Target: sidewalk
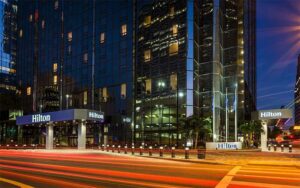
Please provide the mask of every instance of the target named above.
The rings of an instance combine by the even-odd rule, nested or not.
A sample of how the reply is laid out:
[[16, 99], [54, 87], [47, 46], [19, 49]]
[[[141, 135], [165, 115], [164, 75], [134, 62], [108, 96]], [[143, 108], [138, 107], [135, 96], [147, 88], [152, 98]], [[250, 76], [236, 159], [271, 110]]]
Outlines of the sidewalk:
[[103, 154], [128, 157], [137, 157], [150, 158], [164, 160], [186, 162], [208, 164], [212, 164], [219, 165], [217, 164], [230, 165], [261, 165], [284, 166], [294, 166], [300, 169], [300, 155], [296, 154], [265, 152], [261, 152], [256, 150], [240, 151], [220, 151], [208, 150], [206, 154], [205, 159], [198, 159], [196, 151], [190, 151], [188, 159], [185, 159], [185, 155], [182, 151], [180, 152], [177, 151], [175, 154], [175, 158], [172, 158], [170, 152], [164, 152], [162, 157], [160, 157], [158, 152], [152, 152], [152, 156], [149, 156], [148, 151], [143, 151], [143, 155], [140, 155], [140, 149], [135, 150], [135, 154], [133, 156], [130, 149], [127, 150], [127, 154], [124, 154], [124, 150], [121, 150], [119, 154], [116, 148], [114, 152], [110, 149], [109, 152], [96, 149], [76, 150], [78, 149], [56, 149], [52, 150], [38, 149], [39, 150], [33, 149], [35, 150], [8, 150], [11, 151], [36, 152], [47, 153], [77, 154]]

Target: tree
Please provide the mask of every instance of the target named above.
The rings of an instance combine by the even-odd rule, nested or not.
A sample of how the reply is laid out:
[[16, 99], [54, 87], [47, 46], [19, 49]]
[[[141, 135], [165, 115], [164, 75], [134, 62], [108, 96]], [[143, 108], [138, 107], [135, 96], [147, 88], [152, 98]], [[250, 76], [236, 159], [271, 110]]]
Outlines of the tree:
[[246, 121], [241, 124], [239, 128], [240, 130], [243, 134], [246, 139], [246, 143], [250, 143], [254, 142], [254, 143], [258, 141], [260, 137], [260, 134], [264, 132], [263, 128], [261, 124], [261, 121], [253, 120], [249, 121]]
[[270, 130], [269, 134], [269, 138], [275, 139], [275, 138], [281, 134], [282, 134], [283, 131], [277, 126], [274, 126], [272, 130]]
[[186, 140], [191, 138], [194, 137], [194, 148], [197, 148], [198, 146], [199, 135], [200, 137], [201, 135], [202, 141], [206, 142], [205, 141], [211, 137], [206, 135], [212, 135], [212, 121], [211, 117], [202, 118], [195, 115], [189, 117], [180, 119], [181, 128], [184, 128], [184, 130], [181, 129], [182, 131], [185, 135]]

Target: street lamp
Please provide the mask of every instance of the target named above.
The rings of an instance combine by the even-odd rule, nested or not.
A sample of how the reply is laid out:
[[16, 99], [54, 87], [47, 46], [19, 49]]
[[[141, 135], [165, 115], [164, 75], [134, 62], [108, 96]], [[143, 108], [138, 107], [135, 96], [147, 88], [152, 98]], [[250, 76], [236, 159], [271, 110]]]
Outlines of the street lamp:
[[70, 95], [66, 94], [66, 109], [68, 109], [68, 104]]

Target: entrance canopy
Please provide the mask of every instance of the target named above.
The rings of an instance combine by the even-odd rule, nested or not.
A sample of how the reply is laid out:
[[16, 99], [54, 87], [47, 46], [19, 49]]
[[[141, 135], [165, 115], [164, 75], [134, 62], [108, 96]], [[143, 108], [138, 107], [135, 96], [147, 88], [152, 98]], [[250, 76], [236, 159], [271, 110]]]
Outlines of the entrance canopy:
[[36, 114], [28, 115], [17, 117], [16, 122], [17, 125], [24, 125], [40, 123], [48, 123], [65, 121], [76, 120], [88, 120], [92, 121], [103, 122], [104, 120], [104, 116], [103, 112], [93, 110], [83, 109], [70, 109], [66, 110], [59, 111], [40, 113]]
[[273, 109], [271, 110], [263, 110], [252, 112], [252, 114], [251, 115], [253, 120], [264, 120], [281, 119], [288, 119], [293, 117], [293, 113], [292, 110], [288, 109]]

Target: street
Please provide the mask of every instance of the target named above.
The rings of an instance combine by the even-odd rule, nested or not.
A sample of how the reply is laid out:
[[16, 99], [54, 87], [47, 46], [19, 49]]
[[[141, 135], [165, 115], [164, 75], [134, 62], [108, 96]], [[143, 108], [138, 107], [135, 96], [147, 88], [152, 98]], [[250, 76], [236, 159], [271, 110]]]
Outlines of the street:
[[300, 187], [300, 171], [299, 166], [293, 165], [288, 166], [243, 164], [244, 165], [231, 165], [211, 163], [176, 161], [119, 154], [113, 153], [97, 152], [44, 152], [38, 151], [10, 150], [0, 150], [0, 187], [23, 187], [25, 188], [36, 187], [94, 187], [194, 187], [282, 187], [293, 188]]

